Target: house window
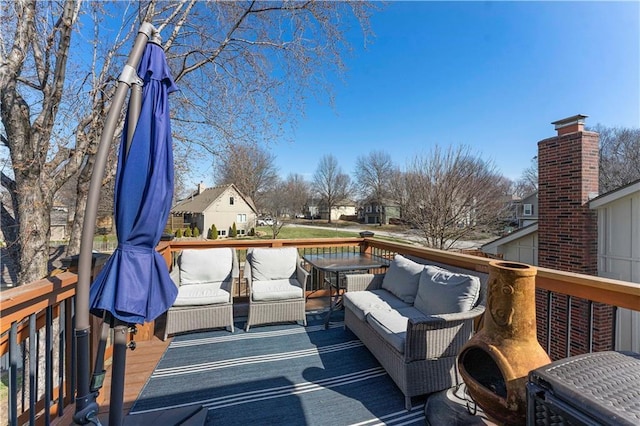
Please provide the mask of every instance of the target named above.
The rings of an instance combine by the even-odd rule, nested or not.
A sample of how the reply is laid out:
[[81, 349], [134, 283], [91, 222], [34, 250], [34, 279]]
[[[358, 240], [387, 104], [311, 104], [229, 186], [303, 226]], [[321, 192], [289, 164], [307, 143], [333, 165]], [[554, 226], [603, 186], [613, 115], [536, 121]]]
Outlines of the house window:
[[367, 205], [365, 210], [367, 213], [371, 213], [372, 211], [372, 207], [371, 205]]
[[218, 230], [218, 236], [222, 237], [226, 236], [226, 230]]
[[524, 204], [523, 207], [523, 216], [532, 216], [533, 214], [533, 205], [531, 204]]
[[243, 229], [239, 229], [238, 232], [239, 235], [245, 235], [246, 233], [247, 232]]
[[229, 203], [230, 205], [234, 205], [234, 197], [230, 197], [229, 199]]
[[236, 222], [239, 223], [246, 223], [247, 221], [247, 215], [245, 214], [237, 214], [237, 217]]

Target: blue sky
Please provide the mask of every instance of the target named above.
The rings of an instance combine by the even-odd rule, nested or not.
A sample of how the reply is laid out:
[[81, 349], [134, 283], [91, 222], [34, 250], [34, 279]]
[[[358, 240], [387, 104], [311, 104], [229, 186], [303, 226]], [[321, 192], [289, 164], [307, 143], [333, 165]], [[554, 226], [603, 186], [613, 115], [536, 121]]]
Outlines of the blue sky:
[[345, 83], [335, 82], [335, 108], [310, 101], [290, 142], [277, 142], [272, 148], [281, 176], [297, 172], [310, 180], [322, 154], [336, 155], [343, 171], [352, 175], [357, 157], [375, 150], [388, 152], [401, 169], [416, 155], [426, 155], [432, 146], [467, 145], [482, 158], [493, 161], [501, 173], [516, 180], [537, 153], [537, 141], [557, 134], [550, 122], [577, 114], [588, 114], [587, 126], [599, 123], [608, 126], [640, 127], [640, 2], [417, 2], [392, 2], [372, 18], [376, 38], [365, 49], [358, 37], [354, 36], [355, 54], [347, 59], [349, 69]]

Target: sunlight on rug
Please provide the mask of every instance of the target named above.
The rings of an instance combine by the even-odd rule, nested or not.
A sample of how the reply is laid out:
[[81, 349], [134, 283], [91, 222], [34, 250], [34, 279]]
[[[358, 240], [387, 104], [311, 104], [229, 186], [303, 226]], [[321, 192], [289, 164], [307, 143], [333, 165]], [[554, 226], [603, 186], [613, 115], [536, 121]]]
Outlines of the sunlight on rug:
[[189, 334], [175, 337], [130, 412], [129, 417], [158, 414], [160, 411], [192, 406], [202, 406], [208, 410], [206, 424], [225, 425], [276, 424], [297, 425], [399, 425], [424, 424], [423, 404], [419, 404], [411, 411], [404, 410], [404, 397], [374, 357], [350, 331], [344, 329], [338, 314], [328, 330], [324, 330], [322, 312], [307, 315], [308, 327], [290, 324], [255, 327], [245, 334], [240, 323], [233, 334], [223, 330]]

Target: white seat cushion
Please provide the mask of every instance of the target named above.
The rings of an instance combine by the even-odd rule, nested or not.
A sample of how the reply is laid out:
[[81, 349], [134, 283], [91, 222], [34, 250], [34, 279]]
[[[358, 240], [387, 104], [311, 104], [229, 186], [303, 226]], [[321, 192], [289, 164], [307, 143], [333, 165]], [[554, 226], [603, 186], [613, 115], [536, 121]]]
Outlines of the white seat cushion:
[[297, 249], [293, 247], [287, 247], [283, 248], [256, 248], [251, 251], [251, 271], [252, 279], [256, 281], [277, 280], [292, 278], [296, 271], [296, 267], [298, 256]]
[[297, 299], [303, 298], [303, 290], [296, 279], [278, 279], [280, 280], [252, 281], [252, 301], [271, 301]]
[[400, 255], [395, 256], [384, 276], [382, 284], [382, 288], [389, 291], [407, 303], [414, 303], [415, 298], [418, 290], [418, 285], [421, 273], [424, 267], [424, 265], [415, 262]]
[[414, 306], [426, 315], [431, 315], [466, 312], [472, 309], [479, 297], [481, 285], [478, 277], [470, 275], [455, 273], [436, 266], [426, 265], [421, 275], [419, 283], [419, 287]]
[[412, 306], [406, 307], [388, 311], [376, 309], [370, 311], [366, 318], [367, 323], [386, 341], [396, 349], [399, 353], [404, 353], [407, 326], [409, 319], [416, 319], [425, 318], [424, 314]]
[[213, 248], [211, 249], [190, 249], [184, 250], [180, 256], [180, 285], [189, 285], [227, 281], [231, 279], [231, 275], [233, 263], [233, 253], [231, 248]]
[[180, 286], [178, 290], [178, 295], [173, 305], [174, 306], [194, 306], [216, 304], [227, 303], [231, 301], [231, 297], [230, 292], [222, 288], [222, 283], [207, 283], [205, 284], [193, 284]]
[[383, 289], [376, 289], [378, 290], [348, 292], [344, 294], [343, 298], [345, 307], [351, 310], [361, 321], [365, 321], [366, 315], [372, 310], [384, 310], [388, 311], [400, 308], [412, 306], [404, 302], [391, 293]]
[[403, 316], [399, 311], [395, 310], [388, 311], [382, 310], [372, 310], [366, 317], [366, 321], [373, 329], [377, 333], [400, 353], [404, 353], [404, 349], [406, 337], [406, 333], [408, 318]]

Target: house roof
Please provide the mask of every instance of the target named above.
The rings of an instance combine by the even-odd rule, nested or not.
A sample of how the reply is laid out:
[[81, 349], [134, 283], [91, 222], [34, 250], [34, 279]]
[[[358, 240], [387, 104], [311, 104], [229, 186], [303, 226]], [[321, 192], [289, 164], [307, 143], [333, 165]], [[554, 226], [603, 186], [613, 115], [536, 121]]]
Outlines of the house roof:
[[481, 247], [482, 250], [490, 249], [519, 239], [538, 231], [538, 223], [536, 222], [529, 225], [519, 229], [505, 236], [499, 238], [483, 245]]
[[621, 187], [600, 195], [594, 199], [590, 200], [589, 205], [591, 209], [596, 209], [606, 204], [610, 203], [626, 196], [632, 194], [636, 192], [640, 192], [640, 179], [635, 181]]
[[190, 197], [177, 203], [171, 210], [172, 213], [202, 213], [213, 203], [222, 196], [225, 191], [231, 188], [245, 201], [255, 213], [256, 209], [251, 199], [240, 192], [232, 183], [228, 185], [218, 186], [206, 189], [197, 195], [193, 195]]

